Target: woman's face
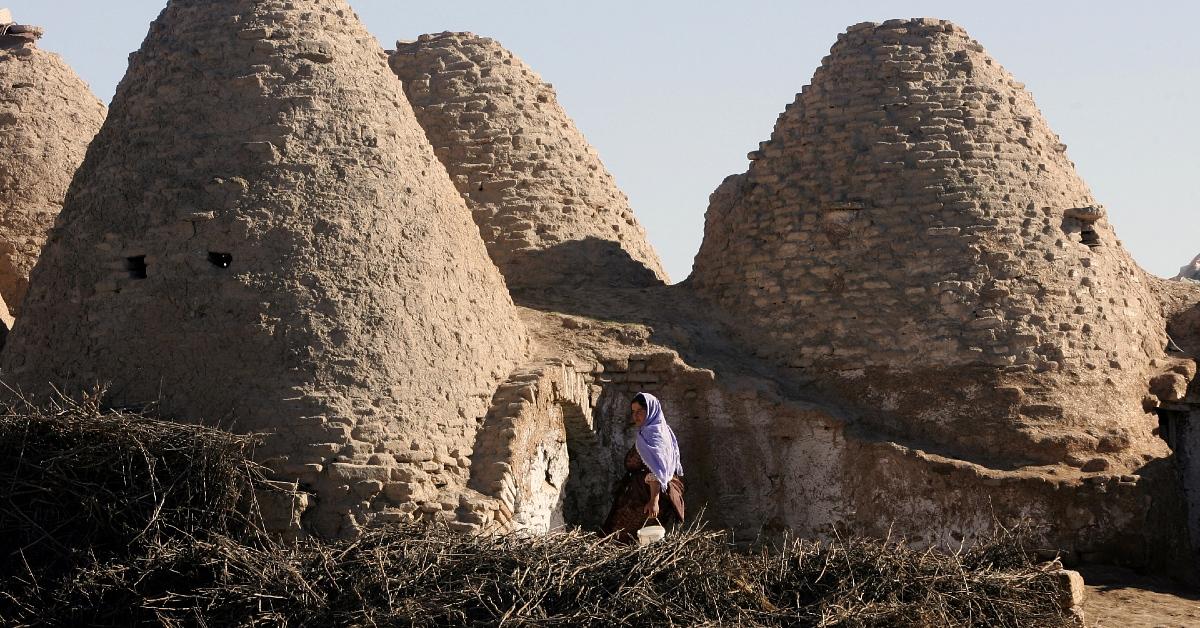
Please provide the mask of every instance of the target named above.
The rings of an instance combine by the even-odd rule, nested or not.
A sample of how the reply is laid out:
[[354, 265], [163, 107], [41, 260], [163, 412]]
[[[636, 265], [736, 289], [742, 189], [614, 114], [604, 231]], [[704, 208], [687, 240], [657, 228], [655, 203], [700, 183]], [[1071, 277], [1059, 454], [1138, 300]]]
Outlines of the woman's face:
[[647, 417], [647, 410], [637, 403], [631, 403], [631, 421], [634, 427], [641, 427], [644, 423]]

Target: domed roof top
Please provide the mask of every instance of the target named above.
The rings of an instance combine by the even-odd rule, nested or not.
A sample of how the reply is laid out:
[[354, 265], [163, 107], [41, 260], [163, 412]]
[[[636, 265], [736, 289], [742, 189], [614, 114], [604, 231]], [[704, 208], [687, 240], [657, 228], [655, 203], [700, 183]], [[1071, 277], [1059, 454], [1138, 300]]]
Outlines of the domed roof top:
[[446, 33], [421, 36], [416, 42], [399, 42], [390, 64], [404, 84], [419, 121], [471, 209], [491, 255], [514, 289], [543, 287], [583, 281], [642, 286], [662, 283], [668, 277], [622, 192], [593, 149], [558, 103], [553, 88], [516, 56], [494, 40], [469, 33]]
[[[172, 0], [154, 24], [117, 92], [107, 121], [80, 169], [56, 229], [34, 274], [29, 298], [2, 358], [5, 375], [26, 389], [43, 390], [49, 381], [68, 393], [98, 382], [111, 382], [109, 394], [117, 405], [158, 401], [167, 415], [274, 433], [264, 454], [321, 488], [328, 532], [336, 532], [337, 488], [345, 479], [311, 475], [331, 472], [332, 463], [359, 464], [434, 441], [468, 447], [496, 384], [527, 351], [526, 335], [497, 268], [491, 263], [466, 208], [424, 136], [382, 51], [343, 0]], [[344, 496], [357, 505], [363, 496]]]
[[41, 28], [11, 24], [11, 14], [0, 14], [0, 100], [0, 295], [17, 314], [27, 289], [29, 275], [58, 213], [71, 180], [93, 138], [104, 120], [105, 108], [88, 87], [58, 55], [38, 49], [36, 42], [41, 34]]

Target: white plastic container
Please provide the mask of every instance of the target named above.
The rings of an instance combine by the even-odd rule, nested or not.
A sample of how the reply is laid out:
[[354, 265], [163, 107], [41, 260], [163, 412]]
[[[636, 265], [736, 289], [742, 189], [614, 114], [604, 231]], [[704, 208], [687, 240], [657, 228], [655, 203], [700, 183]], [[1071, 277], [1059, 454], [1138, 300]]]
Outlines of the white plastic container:
[[640, 529], [637, 534], [639, 546], [645, 546], [655, 542], [660, 541], [666, 536], [666, 529], [659, 523], [658, 525], [647, 525]]

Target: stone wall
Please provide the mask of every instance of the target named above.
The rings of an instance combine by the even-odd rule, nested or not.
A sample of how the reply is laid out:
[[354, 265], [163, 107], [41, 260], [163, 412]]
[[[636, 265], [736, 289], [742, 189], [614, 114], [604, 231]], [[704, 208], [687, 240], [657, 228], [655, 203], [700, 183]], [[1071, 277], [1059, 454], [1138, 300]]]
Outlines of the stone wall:
[[865, 441], [850, 449], [846, 457], [855, 461], [852, 474], [843, 477], [851, 486], [844, 489], [855, 514], [847, 526], [861, 533], [879, 536], [898, 532], [916, 544], [954, 549], [966, 539], [977, 539], [994, 533], [1000, 526], [1031, 525], [1042, 548], [1060, 552], [1068, 562], [1120, 564], [1184, 576], [1195, 568], [1184, 524], [1185, 516], [1178, 473], [1171, 459], [1158, 460], [1134, 473], [1073, 473], [1066, 469], [1023, 469], [1012, 471], [991, 469], [886, 442]]
[[[839, 531], [875, 535], [902, 534], [916, 545], [949, 548], [995, 533], [1000, 526], [1033, 524], [1043, 549], [1062, 551], [1066, 561], [1112, 561], [1177, 570], [1190, 554], [1184, 534], [1179, 482], [1170, 460], [1156, 460], [1133, 473], [1103, 470], [1084, 472], [1065, 464], [996, 469], [884, 439], [838, 408], [795, 399], [793, 386], [727, 364], [715, 371], [694, 366], [663, 345], [636, 341], [633, 328], [619, 341], [573, 354], [567, 361], [553, 360], [516, 373], [498, 394], [472, 457], [471, 486], [500, 503], [494, 521], [520, 529], [540, 531], [563, 524], [595, 527], [608, 511], [613, 483], [622, 476], [622, 459], [633, 443], [628, 403], [641, 390], [657, 395], [681, 445], [689, 517], [703, 517], [708, 525], [728, 529], [743, 543], [792, 535], [827, 539]], [[565, 316], [562, 320], [581, 337], [613, 324]], [[574, 413], [575, 427], [564, 417]]]
[[1000, 465], [1061, 462], [1130, 471], [1168, 452], [1151, 433], [1155, 419], [1142, 407], [1149, 380], [1167, 369], [1165, 325], [1145, 274], [1122, 248], [1099, 205], [1076, 174], [1059, 138], [1050, 130], [1027, 91], [958, 27], [940, 20], [921, 19], [859, 24], [841, 35], [811, 81], [779, 118], [771, 138], [750, 155], [750, 170], [726, 180], [711, 197], [704, 241], [688, 284], [735, 316], [747, 351], [789, 369], [795, 381], [810, 382], [893, 438], [921, 440], [949, 455]]
[[841, 423], [816, 407], [789, 403], [763, 389], [764, 381], [730, 387], [715, 383], [713, 372], [688, 366], [673, 351], [661, 351], [602, 357], [589, 368], [582, 362], [552, 359], [517, 371], [498, 391], [471, 456], [470, 488], [495, 501], [495, 512], [463, 523], [539, 533], [566, 525], [598, 530], [611, 506], [614, 486], [624, 474], [623, 459], [633, 444], [634, 432], [629, 426], [629, 403], [641, 391], [661, 395], [665, 415], [680, 439], [691, 517], [702, 516], [711, 525], [728, 528], [744, 541], [786, 531], [808, 535], [826, 535], [850, 514], [840, 499], [843, 442]]
[[82, 161], [88, 145], [99, 129], [107, 111], [88, 87], [58, 55], [38, 49], [36, 42], [41, 35], [40, 28], [6, 23], [7, 19], [0, 18], [0, 120], [0, 294], [14, 314], [19, 314], [31, 271], [59, 211], [74, 173]]
[[[685, 475], [686, 499], [691, 516], [703, 516], [710, 524], [733, 531], [736, 538], [746, 541], [787, 532], [805, 536], [827, 536], [837, 522], [847, 520], [849, 512], [840, 493], [845, 482], [840, 476], [845, 448], [842, 422], [826, 410], [809, 404], [786, 402], [768, 382], [688, 366], [673, 352], [637, 353], [603, 360], [594, 377], [602, 389], [595, 412], [597, 422], [624, 426], [628, 421], [631, 400], [640, 391], [650, 392], [660, 398], [665, 416], [679, 438]], [[613, 460], [618, 466], [633, 442], [633, 430], [621, 429], [622, 439], [611, 439]]]
[[399, 42], [391, 57], [391, 67], [401, 79], [419, 121], [470, 208], [491, 255], [512, 288], [516, 290], [573, 284], [654, 285], [668, 278], [628, 203], [594, 150], [559, 105], [552, 87], [497, 41], [467, 33], [444, 33], [421, 36], [416, 42]]
[[87, 153], [31, 281], [30, 293], [3, 355], [4, 379], [28, 392], [45, 393], [52, 385], [70, 394], [108, 381], [108, 402], [125, 406], [157, 403], [165, 416], [269, 434], [260, 455], [279, 480], [297, 481], [315, 494], [305, 518], [322, 535], [352, 535], [368, 521], [401, 515], [393, 510], [411, 503], [405, 485], [465, 484], [467, 472], [460, 468], [495, 388], [526, 355], [529, 344], [501, 276], [489, 259], [467, 210], [417, 123], [381, 49], [343, 0], [171, 0], [154, 24], [117, 91], [108, 120]]

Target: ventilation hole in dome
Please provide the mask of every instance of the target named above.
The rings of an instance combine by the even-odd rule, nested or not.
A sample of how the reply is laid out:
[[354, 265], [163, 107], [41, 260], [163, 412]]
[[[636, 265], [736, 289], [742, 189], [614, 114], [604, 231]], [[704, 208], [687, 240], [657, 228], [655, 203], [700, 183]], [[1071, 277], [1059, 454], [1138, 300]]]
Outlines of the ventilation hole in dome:
[[1088, 246], [1093, 248], [1101, 246], [1101, 243], [1098, 235], [1092, 226], [1086, 223], [1082, 228], [1080, 234], [1080, 238], [1081, 242]]
[[213, 265], [221, 269], [229, 268], [232, 262], [232, 255], [228, 253], [210, 252], [208, 254], [208, 261]]
[[144, 255], [125, 258], [125, 268], [128, 272], [130, 278], [135, 279], [143, 279], [147, 278], [147, 267]]

